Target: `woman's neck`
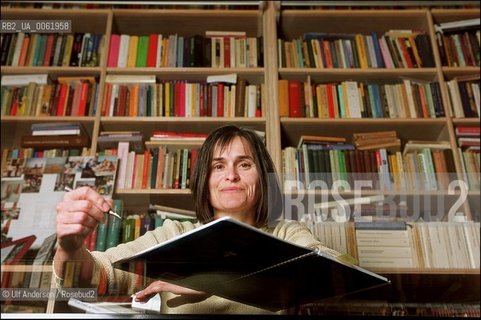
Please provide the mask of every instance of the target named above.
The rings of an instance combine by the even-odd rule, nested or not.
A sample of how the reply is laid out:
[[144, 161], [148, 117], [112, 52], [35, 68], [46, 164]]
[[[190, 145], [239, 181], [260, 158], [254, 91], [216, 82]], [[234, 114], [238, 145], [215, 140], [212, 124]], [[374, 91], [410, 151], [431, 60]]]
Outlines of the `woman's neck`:
[[253, 215], [251, 214], [247, 214], [244, 212], [233, 213], [231, 212], [215, 212], [214, 215], [214, 219], [217, 219], [223, 217], [230, 217], [239, 221], [247, 224], [253, 226], [255, 225], [255, 220]]

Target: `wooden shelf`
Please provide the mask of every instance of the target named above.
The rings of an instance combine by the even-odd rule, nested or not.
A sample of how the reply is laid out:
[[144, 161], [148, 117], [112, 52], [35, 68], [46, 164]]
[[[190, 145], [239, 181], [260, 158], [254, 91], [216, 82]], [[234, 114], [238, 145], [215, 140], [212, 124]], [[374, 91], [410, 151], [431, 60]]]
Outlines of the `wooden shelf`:
[[[462, 168], [454, 129], [458, 126], [479, 126], [479, 118], [456, 118], [452, 114], [446, 82], [456, 77], [479, 75], [479, 67], [443, 67], [435, 40], [434, 24], [479, 17], [480, 9], [434, 9], [378, 10], [362, 9], [316, 10], [279, 9], [274, 2], [266, 2], [266, 8], [249, 10], [115, 9], [41, 9], [20, 9], [2, 8], [1, 18], [18, 20], [43, 19], [72, 20], [73, 32], [101, 33], [106, 36], [98, 67], [22, 67], [2, 66], [1, 75], [47, 74], [55, 79], [60, 76], [94, 76], [98, 78], [99, 89], [96, 115], [88, 117], [63, 117], [1, 116], [2, 149], [20, 145], [20, 136], [28, 134], [33, 123], [78, 121], [83, 124], [92, 141], [91, 156], [97, 153], [97, 138], [102, 131], [140, 131], [146, 139], [156, 130], [208, 133], [219, 126], [233, 124], [249, 127], [266, 133], [266, 144], [279, 171], [282, 167], [282, 148], [296, 146], [301, 135], [344, 136], [350, 143], [353, 133], [395, 130], [404, 145], [408, 140], [447, 140], [451, 145], [451, 162], [450, 173], [462, 178]], [[261, 117], [255, 118], [233, 117], [106, 117], [100, 113], [107, 75], [154, 75], [157, 82], [171, 80], [205, 81], [207, 76], [236, 73], [239, 79], [244, 79], [253, 84], [265, 84], [266, 104]], [[446, 115], [440, 118], [413, 118], [339, 119], [289, 118], [279, 116], [278, 79], [305, 81], [308, 76], [317, 84], [350, 80], [368, 82], [399, 82], [406, 79], [439, 83]], [[375, 32], [379, 35], [393, 29], [410, 29], [423, 31], [429, 35], [434, 55], [435, 67], [414, 69], [360, 68], [345, 69], [293, 68], [279, 68], [277, 39], [294, 40], [309, 32], [368, 34]], [[116, 68], [106, 67], [111, 34], [147, 35], [152, 33], [188, 35], [203, 34], [208, 30], [245, 31], [249, 37], [262, 37], [264, 52], [262, 68]], [[116, 189], [113, 197], [123, 200], [126, 211], [145, 212], [149, 203], [193, 209], [192, 192], [188, 189]], [[426, 201], [421, 204], [433, 210], [425, 214], [439, 215], [440, 220], [446, 221], [446, 213], [450, 207], [454, 206], [460, 195], [459, 189], [452, 194], [446, 191], [389, 191], [373, 189], [338, 192], [345, 200], [359, 194], [363, 196], [383, 195], [387, 198], [406, 202], [409, 208], [420, 198]], [[443, 277], [451, 279], [468, 276], [479, 282], [480, 269], [392, 268], [372, 268], [373, 272], [417, 279]], [[302, 203], [308, 206], [310, 200], [319, 201], [333, 198], [333, 190], [286, 190], [285, 197], [303, 197]], [[465, 202], [460, 210], [478, 223], [480, 219], [480, 191], [469, 191]], [[2, 265], [2, 272], [52, 272], [52, 266]], [[51, 300], [47, 312], [52, 312], [55, 301]], [[146, 143], [147, 147], [160, 144], [153, 141]], [[479, 299], [479, 290], [473, 300]]]

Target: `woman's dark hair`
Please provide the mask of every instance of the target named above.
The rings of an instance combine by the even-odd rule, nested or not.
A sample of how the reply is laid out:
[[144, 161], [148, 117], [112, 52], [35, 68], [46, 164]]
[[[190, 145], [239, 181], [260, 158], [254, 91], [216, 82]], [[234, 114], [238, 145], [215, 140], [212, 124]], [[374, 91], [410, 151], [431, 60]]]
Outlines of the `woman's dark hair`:
[[191, 182], [191, 188], [194, 200], [194, 204], [198, 220], [203, 224], [212, 220], [214, 215], [214, 211], [209, 201], [209, 189], [208, 184], [211, 171], [211, 165], [215, 148], [219, 147], [222, 150], [228, 146], [236, 137], [240, 137], [249, 147], [259, 174], [259, 179], [258, 184], [260, 192], [256, 209], [255, 227], [263, 227], [267, 225], [269, 216], [273, 217], [281, 214], [272, 210], [281, 210], [281, 194], [274, 164], [262, 140], [256, 132], [250, 129], [239, 127], [232, 125], [228, 125], [216, 129], [209, 134], [199, 151]]

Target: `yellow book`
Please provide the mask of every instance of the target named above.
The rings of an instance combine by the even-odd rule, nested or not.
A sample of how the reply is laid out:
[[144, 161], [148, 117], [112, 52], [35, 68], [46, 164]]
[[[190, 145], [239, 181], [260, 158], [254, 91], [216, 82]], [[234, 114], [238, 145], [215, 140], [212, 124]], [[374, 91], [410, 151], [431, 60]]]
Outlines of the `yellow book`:
[[198, 101], [197, 92], [197, 86], [199, 86], [199, 84], [190, 84], [191, 86], [191, 116], [198, 116], [197, 112], [196, 111], [196, 102]]
[[394, 189], [396, 190], [400, 190], [399, 171], [397, 163], [397, 159], [395, 154], [390, 154], [389, 156], [388, 154], [389, 166], [390, 166], [394, 184]]
[[26, 62], [25, 66], [31, 66], [33, 65], [33, 61], [35, 54], [35, 50], [37, 43], [37, 39], [38, 41], [39, 34], [32, 34], [30, 39], [30, 43], [27, 51], [27, 55]]
[[135, 35], [131, 35], [130, 38], [128, 53], [127, 67], [132, 68], [136, 66], [137, 52], [138, 43], [138, 39], [139, 37]]
[[20, 103], [18, 106], [16, 114], [17, 116], [21, 116], [26, 115], [27, 105], [28, 101], [27, 92], [27, 87], [22, 87], [19, 92], [20, 96]]
[[288, 85], [288, 81], [289, 80], [283, 79], [278, 80], [278, 81], [279, 109], [279, 116], [282, 117], [288, 117], [289, 115], [289, 100]]
[[70, 33], [67, 37], [64, 54], [62, 58], [62, 66], [64, 66], [68, 67], [70, 64], [70, 59], [72, 51], [74, 39], [74, 36], [71, 34]]
[[165, 90], [164, 91], [164, 98], [165, 96], [164, 102], [165, 100], [164, 109], [164, 113], [166, 117], [169, 117], [170, 115], [170, 86], [171, 86], [170, 82], [166, 81], [164, 86]]
[[366, 49], [364, 43], [363, 35], [361, 34], [356, 34], [355, 36], [355, 40], [358, 51], [359, 56], [359, 60], [361, 68], [367, 68], [369, 67], [367, 57]]
[[170, 39], [166, 38], [161, 41], [163, 41], [162, 48], [161, 67], [167, 67], [169, 62], [168, 58], [169, 46], [169, 40]]

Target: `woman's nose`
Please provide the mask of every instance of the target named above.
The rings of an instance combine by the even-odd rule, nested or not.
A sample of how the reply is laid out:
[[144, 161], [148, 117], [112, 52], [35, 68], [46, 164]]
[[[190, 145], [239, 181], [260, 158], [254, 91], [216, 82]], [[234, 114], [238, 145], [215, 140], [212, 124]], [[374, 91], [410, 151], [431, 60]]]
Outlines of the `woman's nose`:
[[226, 179], [231, 181], [235, 181], [239, 178], [238, 173], [235, 167], [236, 166], [230, 166], [227, 168], [226, 175]]

